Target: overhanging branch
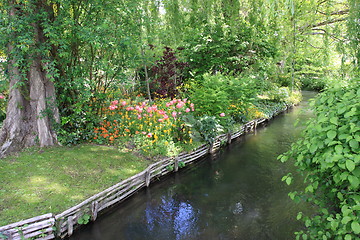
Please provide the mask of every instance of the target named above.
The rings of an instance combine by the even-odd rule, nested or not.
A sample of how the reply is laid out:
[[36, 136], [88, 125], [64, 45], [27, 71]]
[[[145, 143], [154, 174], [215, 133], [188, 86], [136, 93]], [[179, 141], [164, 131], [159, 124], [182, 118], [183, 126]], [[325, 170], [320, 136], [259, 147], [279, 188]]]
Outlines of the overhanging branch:
[[329, 13], [327, 13], [319, 11], [317, 11], [321, 14], [329, 16], [340, 15], [344, 15], [349, 13], [349, 9], [343, 9], [345, 10], [340, 10]]
[[322, 26], [333, 24], [339, 22], [341, 22], [347, 20], [347, 18], [345, 17], [343, 18], [333, 19], [321, 22], [314, 24], [312, 24], [301, 27], [300, 28], [299, 30], [302, 31], [306, 29], [311, 29], [316, 28]]

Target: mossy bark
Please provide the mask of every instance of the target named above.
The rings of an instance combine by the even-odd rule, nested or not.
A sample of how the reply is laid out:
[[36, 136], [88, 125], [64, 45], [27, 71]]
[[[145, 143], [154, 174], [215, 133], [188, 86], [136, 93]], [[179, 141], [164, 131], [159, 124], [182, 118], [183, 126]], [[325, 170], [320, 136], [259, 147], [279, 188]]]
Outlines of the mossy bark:
[[[18, 151], [26, 147], [37, 145], [41, 147], [57, 144], [57, 139], [53, 124], [59, 121], [59, 113], [56, 104], [55, 84], [48, 78], [47, 68], [42, 58], [42, 53], [39, 51], [33, 51], [27, 55], [25, 59], [29, 64], [25, 70], [19, 68], [16, 57], [11, 54], [14, 49], [13, 43], [10, 42], [8, 46], [8, 68], [10, 88], [6, 119], [4, 120], [0, 135], [0, 158], [11, 152]], [[46, 41], [40, 22], [29, 23], [33, 30], [34, 43], [31, 47], [36, 48]], [[16, 19], [19, 14], [25, 14], [15, 7], [9, 11], [10, 19]]]

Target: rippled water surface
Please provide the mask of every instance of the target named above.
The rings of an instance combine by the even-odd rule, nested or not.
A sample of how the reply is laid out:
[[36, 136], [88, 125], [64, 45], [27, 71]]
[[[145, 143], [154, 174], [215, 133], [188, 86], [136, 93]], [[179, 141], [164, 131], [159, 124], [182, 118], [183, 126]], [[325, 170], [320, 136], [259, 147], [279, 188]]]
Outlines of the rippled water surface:
[[[302, 181], [299, 177], [291, 187], [281, 182], [281, 177], [294, 169], [291, 162], [284, 164], [276, 159], [278, 155], [288, 150], [290, 146], [299, 136], [302, 129], [301, 124], [311, 117], [311, 113], [307, 108], [307, 100], [315, 94], [311, 92], [304, 92], [304, 100], [301, 105], [286, 113], [279, 116], [264, 127], [259, 128], [256, 132], [242, 137], [212, 157], [208, 157], [196, 164], [164, 179], [164, 181], [152, 183], [150, 187], [136, 194], [117, 208], [99, 218], [95, 223], [91, 223], [75, 234], [71, 239], [84, 240], [112, 240], [116, 239], [143, 240], [155, 240], [169, 239], [173, 240], [188, 239], [234, 239], [255, 240], [270, 239], [278, 240], [285, 239], [294, 239], [293, 232], [302, 227], [301, 223], [294, 220], [298, 211], [306, 211], [307, 206], [296, 204], [288, 198], [287, 193], [299, 187]], [[296, 121], [300, 122], [297, 127], [293, 127]]]

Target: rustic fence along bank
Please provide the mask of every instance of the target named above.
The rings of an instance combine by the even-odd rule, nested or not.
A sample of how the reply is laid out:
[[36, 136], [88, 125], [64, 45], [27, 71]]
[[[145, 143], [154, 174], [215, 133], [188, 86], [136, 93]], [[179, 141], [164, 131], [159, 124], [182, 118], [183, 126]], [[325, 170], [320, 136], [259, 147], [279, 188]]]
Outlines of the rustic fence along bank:
[[[171, 172], [178, 171], [180, 162], [187, 164], [191, 163], [210, 153], [214, 153], [225, 143], [230, 143], [232, 139], [237, 138], [247, 132], [255, 130], [258, 125], [270, 119], [260, 118], [249, 122], [241, 126], [239, 130], [231, 134], [224, 134], [217, 137], [212, 145], [205, 144], [188, 153], [183, 153], [175, 157], [165, 159], [150, 165], [143, 171], [93, 196], [79, 204], [57, 215], [51, 213], [32, 218], [26, 220], [0, 227], [0, 239], [14, 240], [23, 239], [41, 239], [45, 240], [49, 239], [62, 238], [72, 235], [75, 228], [79, 226], [79, 220], [89, 221], [87, 220], [95, 221], [99, 213], [103, 210], [124, 200], [143, 187], [148, 187], [152, 181]], [[273, 114], [274, 116], [289, 108], [286, 108]]]

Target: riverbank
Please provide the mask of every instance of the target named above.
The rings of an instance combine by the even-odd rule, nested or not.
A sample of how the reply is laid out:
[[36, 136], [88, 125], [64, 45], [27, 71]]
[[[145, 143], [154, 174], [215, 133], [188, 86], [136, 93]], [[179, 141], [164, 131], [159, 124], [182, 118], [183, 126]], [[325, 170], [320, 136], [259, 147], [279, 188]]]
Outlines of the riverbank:
[[138, 157], [130, 153], [121, 152], [112, 147], [92, 145], [81, 145], [73, 147], [54, 147], [41, 149], [33, 148], [1, 160], [0, 171], [1, 180], [0, 201], [0, 226], [50, 212], [59, 213], [108, 187], [145, 169], [151, 162], [148, 160]]
[[[1, 212], [7, 213], [1, 221], [6, 224], [39, 214], [43, 214], [47, 212], [61, 212], [78, 202], [109, 186], [114, 184], [125, 178], [140, 172], [148, 166], [150, 162], [140, 158], [137, 158], [130, 154], [121, 154], [113, 148], [88, 145], [86, 146], [77, 146], [83, 148], [83, 152], [90, 154], [82, 161], [73, 156], [64, 160], [64, 154], [72, 152], [70, 148], [55, 151], [62, 148], [51, 148], [42, 150], [39, 152], [25, 152], [25, 159], [33, 159], [29, 161], [21, 159], [22, 155], [20, 153], [19, 158], [13, 156], [5, 160], [6, 164], [1, 167], [2, 180], [7, 188], [2, 189], [1, 193], [4, 204], [1, 205]], [[210, 151], [215, 151], [225, 141], [229, 142], [229, 136], [223, 134], [219, 140], [214, 143], [210, 149], [201, 150], [202, 154], [206, 154]], [[231, 137], [235, 138], [243, 133], [256, 127], [258, 122], [253, 122], [249, 125], [245, 124], [240, 132], [235, 132]], [[169, 163], [165, 166], [169, 172], [172, 171], [173, 163]], [[78, 216], [78, 218], [85, 216], [84, 221], [88, 221], [91, 216], [85, 215]], [[102, 158], [105, 156], [110, 159], [105, 161], [106, 164], [102, 165]], [[281, 110], [275, 109], [274, 114], [277, 114]], [[46, 224], [55, 224], [52, 220]], [[17, 167], [25, 172], [17, 171]], [[54, 155], [47, 155], [52, 151]], [[28, 189], [21, 188], [26, 185]], [[15, 177], [10, 173], [16, 173]], [[258, 121], [261, 122], [266, 120], [264, 119]], [[80, 165], [70, 165], [75, 163]], [[55, 201], [51, 201], [51, 196]], [[70, 219], [76, 221], [80, 219]], [[60, 179], [55, 178], [59, 175]], [[57, 159], [52, 156], [56, 155]], [[4, 178], [8, 175], [8, 179]], [[31, 177], [29, 173], [33, 174]], [[70, 181], [64, 179], [70, 179]]]

